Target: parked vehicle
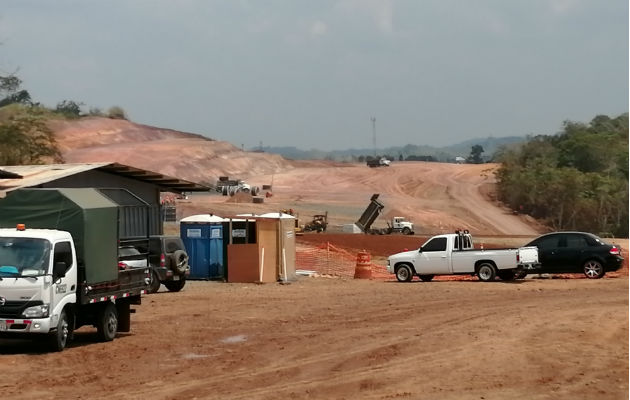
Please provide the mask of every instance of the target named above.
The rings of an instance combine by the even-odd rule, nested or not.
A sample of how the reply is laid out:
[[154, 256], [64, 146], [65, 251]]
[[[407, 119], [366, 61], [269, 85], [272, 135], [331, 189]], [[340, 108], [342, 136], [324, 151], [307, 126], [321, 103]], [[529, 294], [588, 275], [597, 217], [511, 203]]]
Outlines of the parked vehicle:
[[620, 269], [624, 260], [621, 254], [621, 248], [615, 245], [607, 244], [599, 237], [590, 233], [580, 232], [555, 232], [540, 236], [526, 245], [538, 247], [541, 266], [539, 273], [584, 273], [587, 278], [597, 279], [603, 277], [606, 272]]
[[445, 234], [432, 237], [417, 250], [403, 252], [389, 256], [387, 262], [387, 269], [389, 273], [395, 274], [398, 281], [410, 282], [416, 274], [422, 281], [430, 281], [437, 275], [455, 275], [459, 274], [476, 275], [482, 281], [493, 281], [497, 275], [501, 280], [512, 280], [523, 269], [535, 269], [538, 264], [538, 252], [536, 247], [526, 247], [515, 249], [498, 249], [478, 250], [474, 249], [472, 237], [467, 231], [459, 231], [453, 234]]
[[373, 194], [370, 199], [370, 202], [361, 216], [355, 223], [355, 226], [359, 228], [362, 232], [369, 234], [378, 234], [380, 235], [396, 233], [401, 233], [406, 235], [410, 235], [414, 234], [413, 222], [408, 221], [403, 217], [393, 217], [392, 220], [387, 222], [387, 228], [371, 228], [374, 222], [382, 212], [385, 205], [378, 200], [379, 194]]
[[405, 235], [413, 235], [414, 231], [413, 222], [407, 221], [405, 217], [393, 217], [391, 222], [387, 221], [388, 227], [385, 233], [389, 234], [394, 233], [401, 233]]
[[367, 166], [371, 168], [382, 167], [390, 166], [391, 161], [384, 157], [382, 157], [378, 159], [368, 159], [366, 162]]
[[226, 176], [221, 176], [217, 181], [215, 187], [216, 191], [220, 193], [225, 196], [233, 196], [237, 193], [242, 192], [249, 193], [253, 196], [257, 196], [261, 189], [257, 186], [253, 186], [248, 184], [242, 180], [238, 179], [230, 179]]
[[136, 247], [132, 246], [120, 246], [118, 250], [118, 256], [119, 260], [118, 265], [120, 269], [139, 268], [148, 268], [148, 262], [147, 255], [140, 252]]
[[112, 341], [119, 332], [130, 332], [131, 305], [141, 305], [141, 294], [148, 292], [149, 270], [146, 266], [138, 268], [119, 268], [118, 246], [137, 246], [148, 240], [147, 226], [136, 222], [148, 220], [149, 207], [121, 206], [95, 189], [18, 189], [0, 200], [0, 255], [0, 337], [46, 339], [53, 351], [62, 351], [73, 337], [74, 330], [85, 325], [94, 325], [101, 341]]
[[149, 291], [151, 293], [157, 292], [163, 283], [170, 292], [178, 292], [185, 286], [186, 280], [190, 273], [190, 268], [188, 262], [188, 256], [182, 239], [178, 236], [154, 235], [149, 238], [149, 263], [151, 267], [151, 279]]

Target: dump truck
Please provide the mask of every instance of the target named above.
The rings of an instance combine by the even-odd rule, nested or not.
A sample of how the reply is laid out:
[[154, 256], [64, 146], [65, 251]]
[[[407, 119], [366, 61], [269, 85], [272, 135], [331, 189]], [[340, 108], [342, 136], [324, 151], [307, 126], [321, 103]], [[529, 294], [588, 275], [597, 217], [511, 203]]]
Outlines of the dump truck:
[[370, 234], [384, 234], [401, 233], [406, 235], [410, 235], [414, 234], [413, 223], [409, 222], [403, 217], [393, 217], [392, 220], [387, 222], [387, 228], [372, 228], [372, 225], [381, 213], [385, 206], [378, 200], [379, 194], [373, 194], [370, 200], [370, 203], [359, 219], [355, 224], [362, 232]]
[[390, 166], [391, 161], [384, 157], [380, 157], [382, 158], [374, 159], [368, 159], [366, 162], [367, 166], [371, 168], [381, 167]]
[[65, 188], [61, 189], [17, 189], [0, 200], [0, 338], [45, 339], [53, 351], [62, 351], [72, 339], [74, 330], [87, 324], [96, 327], [100, 341], [112, 341], [119, 332], [130, 332], [132, 305], [141, 305], [141, 295], [147, 292], [150, 280], [147, 254], [119, 250], [144, 246], [148, 249], [149, 217], [149, 206], [137, 198], [137, 205], [123, 205], [113, 199], [134, 195], [122, 189], [102, 191], [91, 188]]

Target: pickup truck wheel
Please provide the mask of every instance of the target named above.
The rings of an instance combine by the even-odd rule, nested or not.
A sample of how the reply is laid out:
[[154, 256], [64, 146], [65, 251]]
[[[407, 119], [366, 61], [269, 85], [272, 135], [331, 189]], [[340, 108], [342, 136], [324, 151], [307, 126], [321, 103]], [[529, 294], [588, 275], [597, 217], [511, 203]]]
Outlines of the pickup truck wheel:
[[488, 263], [483, 263], [479, 266], [477, 274], [479, 279], [484, 282], [489, 282], [494, 280], [496, 275], [496, 270], [494, 266], [492, 264]]
[[597, 279], [601, 278], [605, 275], [605, 271], [601, 263], [595, 260], [588, 260], [584, 265], [583, 270], [586, 277], [590, 279]]
[[179, 292], [184, 286], [186, 282], [186, 280], [182, 278], [179, 280], [165, 281], [164, 284], [168, 291], [173, 292]]
[[171, 255], [173, 266], [174, 272], [179, 273], [177, 274], [183, 275], [186, 271], [188, 267], [188, 257], [185, 251], [181, 250], [177, 250]]
[[107, 305], [103, 308], [99, 314], [97, 324], [97, 332], [98, 336], [101, 341], [112, 341], [115, 337], [117, 332], [118, 326], [118, 317], [116, 308], [113, 303], [107, 303]]
[[160, 282], [159, 277], [156, 271], [152, 269], [151, 272], [150, 282], [149, 287], [149, 293], [154, 293], [158, 291], [160, 287], [161, 283]]
[[402, 229], [402, 233], [405, 235], [410, 235], [411, 233], [411, 229], [409, 227], [405, 227]]
[[527, 271], [523, 270], [521, 270], [515, 274], [514, 279], [521, 279], [525, 278], [528, 274]]
[[434, 275], [419, 275], [419, 278], [424, 282], [430, 282], [434, 277]]
[[500, 279], [504, 281], [512, 281], [514, 280], [516, 275], [514, 271], [512, 270], [501, 270], [503, 271], [499, 271], [497, 274]]
[[413, 274], [412, 270], [410, 266], [406, 264], [405, 264], [398, 266], [396, 269], [396, 277], [399, 282], [409, 282], [413, 279]]
[[50, 347], [52, 351], [58, 352], [64, 350], [66, 346], [71, 335], [71, 328], [68, 316], [65, 310], [63, 310], [60, 315], [56, 330], [50, 337]]

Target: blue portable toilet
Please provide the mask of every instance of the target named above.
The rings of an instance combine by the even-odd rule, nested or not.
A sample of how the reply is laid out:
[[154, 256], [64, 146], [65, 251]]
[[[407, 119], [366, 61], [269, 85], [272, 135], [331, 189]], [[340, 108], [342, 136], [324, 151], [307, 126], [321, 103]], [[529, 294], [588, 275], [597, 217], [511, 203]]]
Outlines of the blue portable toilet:
[[180, 222], [180, 235], [183, 241], [189, 256], [190, 274], [188, 279], [225, 279], [225, 261], [223, 224], [226, 220], [217, 216], [206, 214], [185, 217]]

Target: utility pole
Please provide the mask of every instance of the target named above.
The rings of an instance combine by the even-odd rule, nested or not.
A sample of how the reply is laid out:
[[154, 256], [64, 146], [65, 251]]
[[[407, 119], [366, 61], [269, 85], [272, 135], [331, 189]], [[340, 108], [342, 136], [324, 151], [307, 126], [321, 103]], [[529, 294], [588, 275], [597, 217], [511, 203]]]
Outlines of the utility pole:
[[375, 117], [371, 117], [372, 126], [373, 136], [373, 143], [374, 153], [374, 157], [376, 157], [376, 130], [375, 125], [376, 119]]

